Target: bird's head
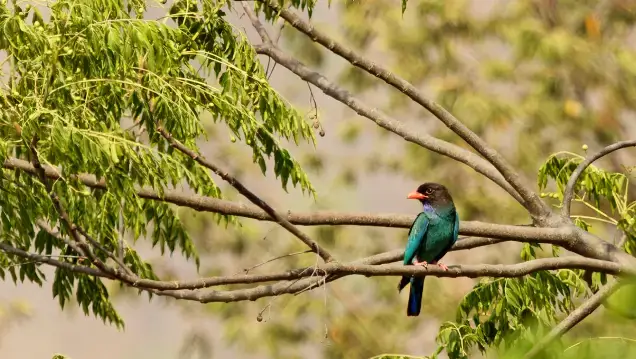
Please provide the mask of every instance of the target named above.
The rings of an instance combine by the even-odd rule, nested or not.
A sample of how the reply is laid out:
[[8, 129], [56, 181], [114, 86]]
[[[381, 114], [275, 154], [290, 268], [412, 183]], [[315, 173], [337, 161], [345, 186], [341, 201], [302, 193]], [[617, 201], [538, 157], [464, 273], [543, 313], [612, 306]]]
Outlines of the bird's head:
[[453, 202], [452, 198], [445, 186], [437, 183], [429, 182], [421, 185], [414, 191], [408, 194], [407, 199], [416, 199], [426, 205], [427, 204], [436, 207], [454, 203]]

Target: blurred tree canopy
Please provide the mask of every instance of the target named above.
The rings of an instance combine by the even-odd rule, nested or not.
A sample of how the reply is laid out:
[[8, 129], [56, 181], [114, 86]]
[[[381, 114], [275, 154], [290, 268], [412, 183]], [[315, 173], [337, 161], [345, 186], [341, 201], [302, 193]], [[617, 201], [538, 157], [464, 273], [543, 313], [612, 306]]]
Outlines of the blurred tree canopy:
[[[176, 0], [157, 18], [148, 18], [149, 8], [161, 5], [150, 1], [58, 1], [48, 6], [49, 17], [29, 3], [0, 4], [0, 49], [6, 56], [0, 95], [0, 160], [27, 160], [35, 170], [4, 165], [0, 198], [3, 244], [80, 265], [87, 259], [70, 244], [74, 225], [94, 237], [96, 259], [113, 264], [118, 259], [141, 279], [175, 280], [182, 276], [171, 261], [143, 259], [142, 250], [179, 251], [204, 276], [227, 276], [243, 273], [260, 273], [260, 262], [290, 253], [263, 267], [271, 272], [316, 265], [318, 257], [302, 252], [307, 247], [273, 224], [254, 223], [227, 215], [201, 215], [197, 209], [139, 197], [138, 186], [160, 192], [183, 188], [201, 196], [237, 200], [239, 193], [197, 162], [198, 156], [185, 156], [159, 131], [164, 130], [185, 146], [213, 158], [228, 172], [254, 186], [273, 171], [285, 191], [289, 182], [318, 201], [305, 206], [312, 210], [358, 210], [350, 193], [370, 176], [384, 174], [419, 182], [438, 181], [450, 188], [462, 219], [518, 224], [528, 224], [528, 213], [497, 186], [469, 168], [368, 124], [368, 120], [347, 111], [341, 124], [323, 118], [316, 100], [290, 104], [268, 81], [283, 71], [256, 54], [255, 45], [237, 24], [244, 12], [239, 2]], [[556, 208], [562, 204], [566, 183], [588, 151], [636, 135], [632, 98], [636, 90], [636, 50], [633, 39], [636, 1], [516, 0], [512, 1], [410, 0], [403, 9], [398, 0], [332, 2], [328, 11], [339, 14], [337, 25], [312, 22], [317, 28], [402, 77], [436, 101], [497, 150]], [[258, 299], [255, 303], [181, 303], [186, 318], [213, 318], [221, 320], [224, 340], [260, 356], [298, 358], [313, 350], [328, 358], [412, 357], [380, 353], [411, 353], [420, 357], [444, 351], [449, 358], [519, 357], [569, 313], [614, 278], [610, 275], [578, 269], [559, 269], [516, 278], [448, 279], [428, 278], [420, 321], [404, 317], [404, 298], [398, 300], [395, 277], [350, 277], [299, 295]], [[457, 146], [470, 148], [455, 134], [399, 91], [389, 91], [371, 74], [354, 66], [333, 66], [330, 51], [276, 16], [266, 0], [255, 2], [260, 15], [275, 25], [264, 28], [273, 36], [281, 28], [279, 45], [315, 70], [324, 72], [362, 99], [407, 124]], [[573, 218], [577, 226], [618, 243], [617, 229], [627, 236], [620, 246], [632, 256], [636, 250], [636, 213], [631, 186], [633, 159], [621, 151], [585, 171], [579, 182]], [[633, 312], [628, 305], [636, 293], [626, 284], [594, 315], [543, 354], [547, 357], [599, 357], [598, 349], [611, 357], [633, 355]], [[120, 327], [125, 323], [115, 310], [117, 300], [134, 300], [135, 288], [57, 267], [50, 281], [62, 308], [70, 301]], [[406, 232], [370, 227], [320, 226], [303, 231], [339, 258], [349, 260], [404, 247]], [[557, 245], [509, 243], [451, 254], [451, 262], [507, 264], [564, 255]], [[22, 259], [0, 251], [0, 268], [14, 280], [46, 281], [39, 262]], [[211, 355], [210, 337], [195, 328], [184, 336], [182, 356]], [[283, 3], [309, 19], [317, 1], [295, 0]], [[325, 133], [343, 150], [339, 156], [324, 152], [315, 132]], [[108, 190], [87, 186], [76, 174], [90, 174], [108, 183]], [[59, 168], [56, 179], [38, 174], [36, 161]], [[265, 198], [285, 204], [284, 192], [271, 192]], [[250, 283], [231, 288], [251, 288]]]
[[[561, 1], [539, 0], [491, 1], [409, 1], [405, 13], [392, 1], [373, 1], [347, 1], [336, 4], [340, 11], [339, 30], [317, 23], [313, 25], [325, 30], [343, 42], [388, 68], [429, 94], [489, 143], [502, 150], [510, 161], [530, 178], [543, 166], [548, 166], [552, 179], [558, 174], [563, 187], [573, 169], [559, 173], [571, 156], [561, 151], [583, 152], [580, 146], [593, 147], [636, 136], [633, 95], [636, 89], [633, 74], [636, 52], [633, 34], [636, 17], [636, 1]], [[468, 175], [470, 170], [449, 159], [412, 144], [397, 141], [390, 146], [402, 146], [402, 151], [387, 152], [382, 143], [387, 141], [386, 131], [370, 129], [361, 130], [365, 120], [352, 120], [343, 125], [342, 137], [345, 142], [374, 141], [381, 145], [367, 157], [368, 166], [360, 166], [358, 176], [379, 170], [407, 175], [411, 178], [440, 181], [461, 195], [453, 197], [463, 218], [517, 223], [525, 220], [525, 214], [484, 177]], [[383, 110], [406, 121], [427, 127], [431, 134], [459, 145], [463, 142], [427, 112], [398, 91], [387, 92], [386, 101], [374, 99]], [[607, 313], [581, 325], [571, 339], [601, 336], [610, 330], [619, 337], [610, 344], [594, 343], [603, 348], [612, 347], [616, 350], [634, 350], [628, 338], [634, 324]], [[328, 51], [287, 24], [282, 38], [297, 54], [311, 52], [317, 66], [327, 66]], [[359, 67], [345, 67], [338, 78], [358, 95], [372, 92], [384, 85]], [[382, 343], [375, 350], [373, 338], [367, 338], [368, 342], [342, 346], [329, 351], [329, 357], [357, 356], [350, 351], [352, 347], [369, 349], [364, 355], [370, 356], [380, 351], [394, 351], [405, 344], [394, 338], [394, 349]], [[623, 153], [611, 157], [603, 164], [627, 181], [633, 181], [633, 174], [626, 166], [634, 164], [632, 158]], [[425, 311], [440, 320], [453, 318], [454, 305], [442, 308], [425, 300]], [[481, 251], [476, 256], [499, 260], [515, 255], [508, 251], [493, 254]], [[606, 233], [616, 238], [612, 228], [594, 220], [592, 230]], [[480, 285], [464, 299], [462, 306], [470, 305], [468, 300], [490, 288]], [[386, 317], [361, 308], [356, 312], [382, 322]], [[626, 191], [624, 181], [613, 193], [634, 199], [633, 191]], [[401, 331], [416, 332], [418, 324], [392, 321], [395, 326], [406, 325]], [[600, 201], [593, 206], [609, 212], [608, 202]], [[594, 210], [581, 208], [581, 215], [599, 216]], [[441, 335], [454, 335], [450, 327], [442, 327]], [[352, 322], [346, 331], [355, 333], [358, 323]], [[425, 292], [436, 293], [439, 289], [429, 289], [429, 280]], [[557, 198], [559, 190], [544, 195]], [[386, 291], [390, 296], [392, 283], [386, 283]], [[386, 316], [395, 309], [386, 305]], [[616, 296], [630, 291], [624, 288]], [[570, 350], [574, 356], [582, 353]], [[414, 353], [423, 354], [419, 348]]]
[[[435, 96], [436, 101], [451, 112], [488, 142], [505, 152], [510, 161], [531, 177], [549, 154], [565, 150], [575, 151], [583, 144], [594, 147], [634, 136], [633, 102], [635, 57], [633, 36], [636, 3], [629, 1], [461, 1], [422, 1], [411, 1], [403, 16], [394, 1], [361, 2], [342, 2], [342, 40], [363, 52], [367, 49], [382, 49], [383, 55], [379, 61], [416, 86]], [[490, 191], [486, 179], [471, 177], [471, 186], [461, 185], [465, 168], [409, 143], [400, 161], [422, 165], [391, 165], [392, 158], [382, 158], [387, 169], [398, 169], [415, 178], [432, 177], [462, 190], [462, 212], [474, 217], [514, 221], [521, 217], [518, 211], [487, 212], [481, 201], [496, 201], [506, 207], [508, 200], [495, 191]], [[384, 105], [388, 112], [418, 123], [432, 116], [395, 90]], [[355, 91], [370, 91], [381, 85], [360, 69], [348, 67], [341, 76]], [[425, 121], [436, 137], [460, 144], [461, 140], [436, 121]], [[621, 170], [621, 162], [614, 162], [612, 169]], [[304, 37], [304, 46], [310, 46]]]

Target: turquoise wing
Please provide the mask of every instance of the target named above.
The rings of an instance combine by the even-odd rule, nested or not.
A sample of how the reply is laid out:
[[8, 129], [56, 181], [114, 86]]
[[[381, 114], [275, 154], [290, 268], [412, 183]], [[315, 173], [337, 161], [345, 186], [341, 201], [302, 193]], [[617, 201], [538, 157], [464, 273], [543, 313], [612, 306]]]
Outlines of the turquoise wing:
[[426, 232], [429, 224], [429, 220], [425, 213], [421, 212], [416, 218], [411, 227], [408, 234], [408, 240], [404, 256], [404, 264], [407, 265], [412, 264], [412, 261], [415, 257], [419, 249], [424, 243], [426, 236]]
[[459, 226], [460, 222], [458, 213], [455, 210], [455, 220], [453, 232], [452, 244], [453, 244], [457, 241], [459, 233]]

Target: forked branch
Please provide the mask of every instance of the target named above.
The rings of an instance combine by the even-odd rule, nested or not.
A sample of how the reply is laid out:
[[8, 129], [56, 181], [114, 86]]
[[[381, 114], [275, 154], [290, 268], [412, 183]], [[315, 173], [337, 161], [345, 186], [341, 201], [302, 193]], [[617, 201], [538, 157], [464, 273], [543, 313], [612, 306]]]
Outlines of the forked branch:
[[[395, 88], [429, 111], [450, 129], [458, 135], [492, 164], [521, 197], [513, 195], [515, 199], [519, 200], [533, 216], [543, 216], [549, 214], [549, 209], [536, 193], [526, 186], [517, 172], [498, 152], [444, 108], [435, 102], [427, 98], [413, 85], [379, 65], [371, 61], [322, 32], [316, 29], [292, 11], [288, 9], [281, 8], [277, 1], [271, 0], [257, 0], [277, 12], [291, 25], [317, 43], [350, 62], [353, 65], [383, 80], [388, 84]], [[293, 71], [302, 78], [302, 76], [286, 65], [278, 61], [283, 59], [280, 55], [272, 51], [272, 45], [266, 42], [260, 49], [270, 50], [266, 54], [282, 65]], [[263, 27], [256, 22], [251, 21], [256, 28]], [[332, 93], [324, 92], [337, 99]], [[360, 115], [366, 116], [354, 108]], [[432, 149], [425, 145], [418, 143], [424, 147]], [[507, 188], [502, 186], [512, 195]], [[323, 77], [322, 82], [326, 81]], [[353, 108], [350, 104], [346, 104]]]
[[[574, 235], [572, 228], [544, 228], [525, 225], [506, 225], [473, 221], [461, 221], [460, 226], [460, 235], [489, 238], [514, 241], [547, 243], [565, 245]], [[136, 195], [144, 199], [166, 202], [200, 211], [224, 214], [254, 219], [262, 221], [276, 221], [267, 213], [259, 207], [193, 194], [187, 194], [174, 190], [166, 189], [162, 195], [149, 188], [137, 188]], [[372, 227], [409, 228], [416, 215], [365, 213], [328, 211], [302, 212], [289, 212], [284, 216], [291, 224], [306, 226], [318, 226], [323, 225], [336, 226], [347, 225]], [[96, 189], [107, 190], [108, 186], [105, 179], [96, 179], [94, 175], [84, 174], [79, 174], [71, 176], [87, 186]], [[35, 175], [35, 169], [29, 162], [9, 157], [4, 164], [4, 168], [23, 171]], [[50, 179], [56, 180], [61, 179], [60, 170], [55, 167], [42, 165], [45, 175]], [[495, 244], [492, 240], [489, 244]]]
[[[0, 248], [6, 253], [35, 262], [66, 269], [73, 272], [109, 279], [119, 280], [128, 286], [163, 295], [204, 302], [212, 302], [216, 301], [229, 302], [255, 299], [264, 297], [298, 293], [319, 287], [314, 277], [328, 278], [318, 280], [324, 284], [350, 275], [379, 276], [401, 276], [405, 275], [447, 277], [455, 278], [462, 277], [476, 278], [481, 277], [518, 277], [542, 270], [573, 269], [584, 269], [616, 275], [635, 273], [627, 271], [616, 263], [576, 256], [540, 259], [511, 265], [460, 265], [450, 266], [448, 272], [436, 266], [406, 266], [399, 264], [382, 265], [402, 259], [402, 251], [388, 252], [357, 260], [347, 264], [341, 264], [333, 262], [313, 267], [298, 268], [279, 273], [265, 274], [244, 274], [229, 276], [218, 276], [180, 281], [167, 281], [143, 279], [133, 274], [121, 273], [105, 265], [106, 268], [92, 268], [57, 260], [47, 256], [27, 252], [5, 243], [0, 243]], [[239, 290], [217, 291], [208, 292], [192, 291], [219, 286], [241, 284], [256, 284], [265, 282], [279, 282], [275, 284]]]
[[[319, 283], [325, 283], [324, 277], [329, 275], [327, 282], [350, 275], [381, 276], [423, 275], [441, 277], [467, 277], [471, 278], [484, 277], [520, 277], [540, 270], [569, 269], [579, 269], [585, 267], [591, 267], [604, 272], [622, 273], [620, 266], [611, 262], [595, 260], [576, 256], [568, 257], [539, 259], [512, 265], [465, 265], [449, 267], [448, 272], [431, 265], [427, 268], [419, 266], [387, 265], [344, 264], [330, 263], [314, 268], [310, 268], [296, 272], [295, 278], [307, 278], [299, 281], [284, 281], [269, 285], [263, 285], [247, 289], [224, 291], [206, 291], [202, 290], [190, 291], [164, 291], [155, 293], [176, 298], [197, 301], [204, 303], [215, 302], [234, 302], [248, 300], [252, 301], [262, 298], [302, 292], [319, 287]], [[322, 278], [313, 278], [317, 276]]]
[[[524, 203], [523, 199], [498, 171], [487, 161], [475, 154], [460, 147], [434, 137], [410, 127], [396, 119], [391, 117], [377, 109], [366, 104], [319, 73], [312, 70], [295, 58], [285, 53], [268, 40], [268, 37], [263, 37], [263, 44], [255, 46], [257, 53], [268, 56], [273, 60], [291, 71], [303, 80], [321, 89], [324, 93], [347, 106], [360, 115], [371, 120], [379, 126], [401, 137], [406, 141], [417, 144], [427, 149], [451, 158], [470, 167], [496, 183], [505, 190], [520, 203]], [[255, 22], [261, 26], [257, 18]], [[254, 23], [254, 18], [249, 17]], [[248, 13], [252, 10], [248, 8]]]
[[247, 188], [239, 181], [227, 172], [222, 170], [210, 161], [200, 156], [176, 140], [166, 131], [162, 127], [157, 127], [157, 131], [170, 143], [170, 145], [191, 158], [201, 165], [209, 169], [233, 186], [239, 192], [253, 203], [259, 207], [284, 228], [298, 238], [326, 262], [330, 262], [334, 260], [333, 256], [326, 250], [290, 222], [259, 197]]
[[78, 230], [77, 226], [73, 223], [66, 210], [62, 204], [58, 196], [55, 192], [47, 176], [39, 158], [37, 147], [40, 138], [36, 135], [30, 143], [29, 152], [35, 175], [46, 189], [47, 193], [65, 228], [71, 237], [71, 241], [66, 242], [76, 253], [87, 258], [102, 271], [116, 278], [117, 274], [106, 264], [93, 254], [92, 250], [89, 245], [82, 237]]

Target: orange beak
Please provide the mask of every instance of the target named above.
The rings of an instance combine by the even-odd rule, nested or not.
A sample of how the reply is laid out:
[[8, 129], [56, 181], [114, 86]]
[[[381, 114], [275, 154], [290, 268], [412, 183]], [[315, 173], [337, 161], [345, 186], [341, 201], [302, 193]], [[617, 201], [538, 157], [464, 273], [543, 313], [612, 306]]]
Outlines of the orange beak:
[[418, 192], [414, 191], [410, 193], [409, 193], [407, 197], [407, 199], [420, 199], [418, 200], [429, 198], [425, 195]]

